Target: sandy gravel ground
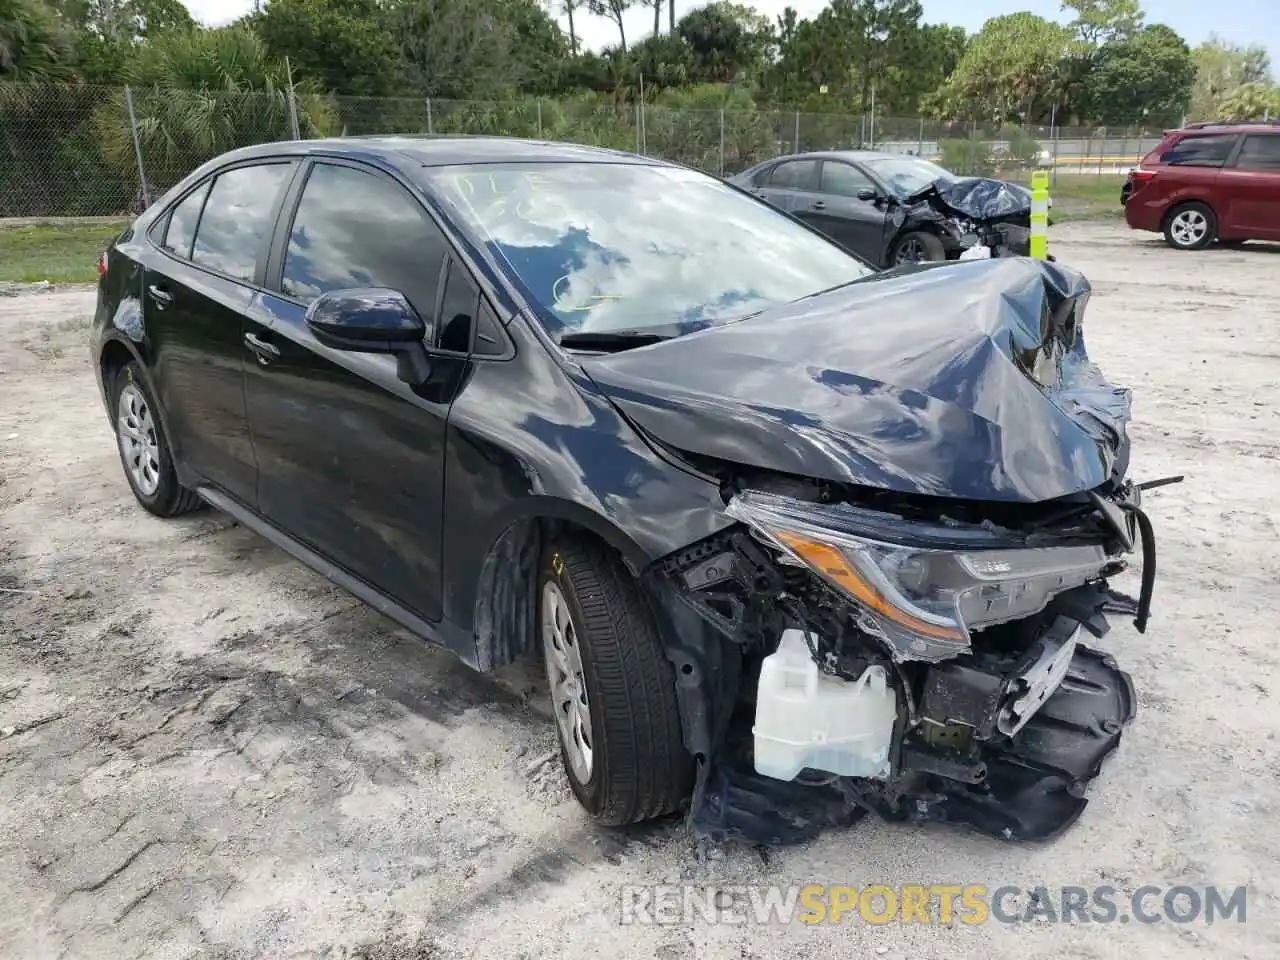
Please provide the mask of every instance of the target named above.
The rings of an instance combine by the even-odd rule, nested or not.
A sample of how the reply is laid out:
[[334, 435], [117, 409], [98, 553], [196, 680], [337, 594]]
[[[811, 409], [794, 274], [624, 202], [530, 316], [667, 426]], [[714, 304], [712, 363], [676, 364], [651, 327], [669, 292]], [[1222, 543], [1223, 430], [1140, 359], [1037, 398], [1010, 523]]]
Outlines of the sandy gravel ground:
[[[606, 954], [625, 958], [875, 956], [899, 960], [1216, 957], [1259, 960], [1280, 956], [1276, 862], [1280, 844], [1280, 649], [1275, 642], [1280, 596], [1280, 296], [1280, 247], [1182, 254], [1110, 224], [1056, 227], [1050, 249], [1091, 276], [1097, 290], [1085, 325], [1092, 352], [1113, 380], [1135, 388], [1135, 474], [1187, 473], [1189, 482], [1149, 498], [1161, 545], [1156, 617], [1146, 637], [1121, 622], [1106, 641], [1139, 684], [1141, 710], [1078, 827], [1047, 847], [1014, 847], [946, 828], [919, 830], [869, 821], [793, 850], [699, 849], [674, 822], [622, 833], [593, 830], [562, 786], [533, 669], [485, 679], [427, 648], [252, 534], [210, 511], [175, 523], [152, 519], [132, 502], [92, 380], [84, 344], [94, 293], [81, 289], [0, 297], [0, 957], [175, 957], [559, 958]], [[898, 925], [711, 924], [618, 926], [622, 886], [678, 882], [702, 884], [913, 883], [1115, 886], [1123, 895], [1145, 885], [1249, 885], [1247, 921], [1243, 923]]]

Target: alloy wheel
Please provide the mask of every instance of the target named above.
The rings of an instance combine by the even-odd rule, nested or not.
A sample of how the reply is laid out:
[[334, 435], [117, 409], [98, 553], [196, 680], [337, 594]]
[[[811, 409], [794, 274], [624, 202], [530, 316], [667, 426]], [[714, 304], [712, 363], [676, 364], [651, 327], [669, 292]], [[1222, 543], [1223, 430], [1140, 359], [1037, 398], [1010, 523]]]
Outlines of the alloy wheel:
[[543, 587], [541, 629], [544, 657], [554, 712], [562, 743], [573, 774], [582, 785], [589, 782], [593, 768], [594, 746], [589, 707], [578, 638], [566, 599], [558, 584], [548, 580]]
[[159, 446], [154, 419], [146, 398], [135, 384], [130, 383], [123, 388], [119, 396], [117, 412], [117, 433], [126, 468], [139, 492], [144, 496], [149, 497], [155, 495], [160, 483], [160, 461]]
[[1207, 218], [1200, 210], [1191, 209], [1180, 212], [1173, 217], [1170, 223], [1170, 232], [1177, 246], [1188, 247], [1193, 246], [1202, 241], [1207, 233], [1209, 226]]
[[917, 237], [911, 237], [899, 245], [894, 260], [895, 266], [907, 263], [917, 263], [927, 260], [927, 254], [923, 244]]

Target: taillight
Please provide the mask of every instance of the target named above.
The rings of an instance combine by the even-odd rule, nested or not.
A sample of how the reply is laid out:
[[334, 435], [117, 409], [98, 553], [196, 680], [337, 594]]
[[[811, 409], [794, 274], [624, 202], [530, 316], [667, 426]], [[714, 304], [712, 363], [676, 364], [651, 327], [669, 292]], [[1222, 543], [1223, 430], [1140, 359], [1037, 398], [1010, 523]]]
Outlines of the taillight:
[[97, 272], [100, 277], [105, 274], [107, 270], [107, 252], [103, 251], [99, 256], [97, 263]]
[[1131, 176], [1135, 184], [1144, 184], [1149, 182], [1156, 177], [1158, 171], [1152, 170], [1145, 170], [1139, 169], [1131, 172]]

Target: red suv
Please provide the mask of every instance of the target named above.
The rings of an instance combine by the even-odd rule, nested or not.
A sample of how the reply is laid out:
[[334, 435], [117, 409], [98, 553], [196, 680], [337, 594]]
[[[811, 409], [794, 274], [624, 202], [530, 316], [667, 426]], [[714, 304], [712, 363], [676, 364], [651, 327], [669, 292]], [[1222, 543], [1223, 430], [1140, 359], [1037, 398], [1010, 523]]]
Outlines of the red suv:
[[1214, 241], [1234, 245], [1250, 240], [1280, 241], [1280, 122], [1263, 123], [1202, 123], [1167, 132], [1161, 143], [1142, 159], [1138, 168], [1130, 172], [1122, 190], [1125, 218], [1130, 228], [1163, 233], [1169, 245], [1180, 250], [1202, 249]]

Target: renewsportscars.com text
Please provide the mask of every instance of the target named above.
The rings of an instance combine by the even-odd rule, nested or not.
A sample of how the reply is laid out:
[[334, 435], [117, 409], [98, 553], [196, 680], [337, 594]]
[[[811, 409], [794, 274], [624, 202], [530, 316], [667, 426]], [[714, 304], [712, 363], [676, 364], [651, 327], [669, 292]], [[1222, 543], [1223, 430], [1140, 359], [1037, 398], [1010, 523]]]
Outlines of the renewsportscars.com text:
[[1107, 886], [1022, 887], [946, 884], [891, 886], [874, 884], [866, 886], [808, 884], [801, 886], [716, 886], [682, 885], [628, 886], [621, 888], [621, 924], [626, 925], [748, 924], [911, 923], [919, 924], [1050, 923], [1128, 924], [1246, 922], [1246, 887], [1142, 886], [1130, 892]]

